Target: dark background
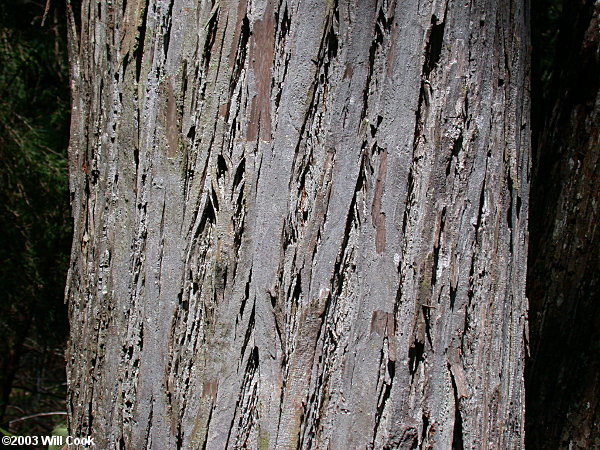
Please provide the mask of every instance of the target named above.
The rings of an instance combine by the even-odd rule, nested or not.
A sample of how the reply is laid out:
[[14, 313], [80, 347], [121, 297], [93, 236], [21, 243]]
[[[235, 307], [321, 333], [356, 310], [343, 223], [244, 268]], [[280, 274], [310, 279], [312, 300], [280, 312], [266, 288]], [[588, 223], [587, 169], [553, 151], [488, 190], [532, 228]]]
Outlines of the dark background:
[[45, 1], [0, 0], [0, 428], [17, 435], [48, 435], [55, 426], [66, 421], [65, 415], [28, 416], [50, 412], [63, 412], [66, 387], [64, 349], [68, 333], [68, 324], [63, 295], [70, 250], [71, 228], [66, 157], [68, 141], [70, 104], [65, 46], [66, 37], [64, 12], [59, 1], [52, 2], [43, 24]]

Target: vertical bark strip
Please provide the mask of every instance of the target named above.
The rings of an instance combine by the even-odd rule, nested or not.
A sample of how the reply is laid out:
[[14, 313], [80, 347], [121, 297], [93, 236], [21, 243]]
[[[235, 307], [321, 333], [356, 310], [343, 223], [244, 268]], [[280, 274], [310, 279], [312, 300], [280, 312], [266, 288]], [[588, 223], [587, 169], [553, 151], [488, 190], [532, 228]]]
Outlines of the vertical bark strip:
[[527, 10], [522, 2], [385, 0], [351, 2], [280, 0], [217, 1], [165, 0], [94, 2], [83, 0], [81, 17], [71, 35], [73, 114], [70, 166], [75, 234], [67, 294], [72, 328], [68, 366], [70, 427], [73, 434], [92, 435], [100, 448], [367, 448], [457, 447], [520, 448], [523, 444], [523, 368], [527, 303], [524, 295], [529, 181], [528, 66]]
[[532, 188], [533, 203], [528, 292], [531, 303], [531, 355], [527, 365], [528, 445], [534, 448], [600, 448], [600, 294], [599, 290], [600, 238], [598, 201], [600, 193], [600, 2], [590, 0], [564, 4], [562, 25], [548, 106], [542, 117], [544, 124], [537, 132], [537, 153]]

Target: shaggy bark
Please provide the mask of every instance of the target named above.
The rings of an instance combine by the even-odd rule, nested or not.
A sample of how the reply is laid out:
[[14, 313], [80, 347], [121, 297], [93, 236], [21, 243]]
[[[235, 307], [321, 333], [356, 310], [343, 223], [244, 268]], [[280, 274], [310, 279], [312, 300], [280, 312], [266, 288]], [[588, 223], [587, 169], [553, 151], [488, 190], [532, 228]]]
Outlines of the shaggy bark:
[[74, 434], [94, 436], [100, 448], [428, 448], [521, 448], [524, 438], [523, 366], [526, 330], [525, 276], [529, 179], [528, 69], [527, 10], [522, 2], [480, 0], [471, 2], [425, 1], [203, 1], [115, 0], [111, 2], [83, 2], [80, 23], [71, 22], [73, 109], [70, 168], [75, 234], [67, 293], [72, 327], [68, 361], [70, 431]]
[[598, 227], [598, 198], [600, 194], [599, 130], [600, 126], [600, 3], [592, 1], [565, 2], [550, 102], [542, 129], [538, 134], [537, 152], [532, 193], [532, 240], [528, 294], [531, 302], [532, 352], [527, 368], [528, 444], [532, 448], [572, 448], [583, 449], [600, 447], [600, 296], [598, 288], [600, 281], [600, 231]]

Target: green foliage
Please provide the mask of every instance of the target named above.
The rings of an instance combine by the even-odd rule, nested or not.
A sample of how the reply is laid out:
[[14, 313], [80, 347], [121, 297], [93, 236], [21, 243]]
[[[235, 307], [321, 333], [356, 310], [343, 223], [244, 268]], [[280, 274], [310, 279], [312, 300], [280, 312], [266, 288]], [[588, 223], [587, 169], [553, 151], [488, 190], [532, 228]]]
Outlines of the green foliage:
[[[2, 316], [5, 320], [17, 313], [25, 303], [30, 303], [38, 310], [44, 310], [50, 322], [59, 321], [59, 315], [64, 316], [47, 297], [62, 294], [67, 256], [65, 249], [70, 233], [66, 153], [69, 106], [65, 78], [64, 55], [48, 28], [43, 29], [34, 23], [23, 29], [9, 26], [19, 11], [6, 12], [6, 7], [0, 7], [2, 22], [0, 29], [0, 150], [0, 186], [2, 198], [0, 213], [0, 258], [4, 263], [0, 271], [0, 290], [5, 297], [1, 307], [10, 314]], [[35, 326], [49, 332], [48, 323], [36, 322]]]
[[535, 48], [538, 53], [535, 61], [539, 66], [539, 82], [541, 82], [544, 91], [548, 89], [554, 69], [554, 65], [557, 43], [559, 32], [559, 25], [562, 13], [563, 5], [562, 0], [541, 0], [535, 3], [536, 9], [536, 16], [533, 30], [535, 42]]
[[[69, 208], [66, 150], [68, 141], [69, 101], [64, 35], [64, 15], [53, 9], [49, 11], [45, 27], [40, 26], [45, 4], [25, 1], [0, 2], [0, 199], [0, 379], [0, 420], [11, 395], [19, 395], [21, 413], [40, 400], [38, 391], [33, 396], [31, 384], [39, 362], [56, 360], [56, 354], [50, 358], [41, 354], [55, 348], [62, 348], [69, 332], [63, 295], [70, 246], [71, 224]], [[64, 395], [64, 368], [61, 377], [53, 382], [62, 386], [59, 393], [52, 393], [59, 398]], [[65, 365], [60, 355], [53, 364]], [[12, 389], [15, 379], [21, 381], [18, 389]]]
[[[54, 428], [51, 433], [52, 436], [62, 436], [63, 438], [63, 442], [66, 442], [66, 439], [68, 435], [68, 430], [65, 424], [61, 423]], [[47, 450], [60, 450], [63, 446], [55, 445], [50, 445]]]
[[2, 428], [0, 428], [0, 434], [1, 434], [5, 436], [13, 436], [13, 434], [7, 431]]

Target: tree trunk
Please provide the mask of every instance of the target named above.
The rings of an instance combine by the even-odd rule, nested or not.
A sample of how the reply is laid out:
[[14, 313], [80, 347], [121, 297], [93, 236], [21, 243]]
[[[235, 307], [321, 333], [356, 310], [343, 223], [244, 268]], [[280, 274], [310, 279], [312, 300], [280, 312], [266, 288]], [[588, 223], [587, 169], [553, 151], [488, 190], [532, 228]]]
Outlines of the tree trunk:
[[598, 204], [600, 193], [600, 3], [592, 0], [565, 2], [549, 104], [543, 126], [537, 134], [536, 170], [533, 175], [531, 260], [529, 269], [528, 294], [531, 301], [532, 351], [527, 370], [528, 374], [528, 447], [553, 449], [561, 448], [578, 449], [600, 448], [600, 273], [600, 237]]
[[374, 1], [135, 1], [83, 2], [80, 22], [71, 21], [73, 109], [70, 168], [75, 234], [67, 294], [72, 329], [68, 359], [70, 433], [94, 436], [99, 448], [415, 448], [520, 448], [524, 440], [523, 366], [526, 330], [525, 276], [529, 180], [528, 41], [527, 10], [522, 2]]

